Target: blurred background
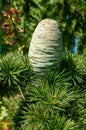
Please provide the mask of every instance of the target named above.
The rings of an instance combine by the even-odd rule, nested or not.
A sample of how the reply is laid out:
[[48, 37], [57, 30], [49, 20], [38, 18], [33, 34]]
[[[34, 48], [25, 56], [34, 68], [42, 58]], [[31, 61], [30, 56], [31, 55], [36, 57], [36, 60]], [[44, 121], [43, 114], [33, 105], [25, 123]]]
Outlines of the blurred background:
[[28, 53], [28, 50], [32, 35], [38, 23], [43, 19], [47, 18], [51, 18], [57, 21], [60, 27], [62, 34], [64, 49], [70, 50], [73, 54], [80, 53], [84, 53], [82, 52], [86, 51], [86, 1], [84, 0], [40, 0], [16, 0], [18, 1], [13, 0], [9, 0], [3, 1], [5, 0], [0, 0], [0, 25], [1, 23], [0, 30], [0, 53], [6, 53], [11, 51], [12, 52], [16, 50], [20, 51], [18, 52], [23, 52], [24, 54]]

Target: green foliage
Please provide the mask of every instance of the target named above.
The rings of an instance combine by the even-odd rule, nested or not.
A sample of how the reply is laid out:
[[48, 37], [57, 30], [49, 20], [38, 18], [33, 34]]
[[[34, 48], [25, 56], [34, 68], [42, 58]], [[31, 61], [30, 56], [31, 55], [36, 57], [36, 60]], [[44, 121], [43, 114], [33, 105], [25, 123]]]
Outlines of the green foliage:
[[26, 16], [26, 20], [30, 21], [29, 22], [29, 24], [28, 29], [30, 30], [29, 37], [29, 42], [31, 38], [31, 36], [35, 28], [39, 22], [40, 21], [45, 18], [51, 18], [57, 20], [59, 24], [62, 31], [63, 37], [63, 39], [64, 47], [68, 47], [66, 48], [71, 49], [72, 46], [73, 48], [74, 42], [74, 37], [76, 36], [78, 38], [78, 42], [79, 50], [82, 51], [85, 45], [86, 38], [85, 33], [86, 33], [85, 24], [86, 8], [85, 9], [86, 3], [86, 1], [85, 0], [81, 1], [72, 0], [51, 0], [47, 1], [43, 0], [34, 0], [30, 1], [25, 1], [26, 8], [27, 6]]
[[8, 113], [6, 108], [0, 100], [0, 122], [6, 117], [8, 116]]
[[27, 87], [27, 91], [25, 94], [25, 100], [22, 100], [19, 105], [19, 109], [16, 113], [16, 115], [14, 118], [14, 123], [15, 121], [14, 128], [17, 130], [33, 130], [31, 129], [38, 130], [40, 129], [45, 130], [59, 129], [64, 130], [85, 130], [86, 124], [86, 99], [86, 95], [85, 91], [86, 87], [85, 75], [86, 71], [84, 70], [85, 68], [85, 61], [83, 66], [80, 70], [80, 66], [78, 63], [82, 64], [82, 61], [77, 63], [76, 64], [76, 60], [79, 60], [77, 54], [76, 56], [72, 56], [70, 53], [66, 53], [66, 55], [63, 59], [58, 72], [58, 68], [56, 68], [52, 73], [48, 73], [45, 77], [38, 79], [37, 78], [33, 80], [33, 82]]
[[[11, 53], [4, 56], [0, 56], [0, 96], [3, 97], [6, 95], [9, 95], [9, 98], [5, 98], [0, 101], [0, 126], [3, 120], [7, 121], [10, 125], [10, 129], [15, 130], [57, 130], [86, 130], [86, 52], [81, 55], [75, 55], [67, 54], [64, 56], [59, 69], [55, 68], [53, 72], [48, 74], [44, 77], [39, 80], [35, 80], [39, 77], [35, 76], [35, 78], [28, 63], [28, 57], [18, 53], [16, 54], [13, 53], [14, 50], [23, 51], [23, 53], [28, 52], [28, 48], [31, 38], [33, 32], [35, 28], [40, 21], [45, 18], [53, 18], [58, 22], [62, 32], [63, 38], [64, 47], [70, 50], [74, 43], [74, 37], [78, 37], [78, 48], [82, 53], [83, 49], [86, 51], [85, 47], [86, 39], [86, 19], [85, 21], [86, 15], [86, 0], [47, 0], [49, 1], [43, 0], [16, 0], [18, 1], [12, 0], [0, 0], [0, 23], [2, 26], [2, 23], [8, 21], [10, 25], [9, 26], [14, 36], [12, 37], [0, 26], [0, 44], [4, 52], [12, 51], [12, 55]], [[11, 10], [12, 7], [18, 11], [19, 23], [17, 22], [12, 23], [12, 18], [16, 19], [16, 14], [12, 15], [12, 17], [8, 18], [4, 17], [2, 12], [5, 10]], [[6, 45], [5, 41], [9, 41], [9, 45]], [[10, 43], [17, 43], [14, 45], [10, 46]], [[11, 94], [14, 94], [14, 98], [11, 97]], [[12, 38], [15, 42], [11, 42]], [[10, 8], [8, 7], [10, 2]], [[2, 129], [1, 125], [0, 129]]]
[[61, 83], [63, 80], [64, 85], [66, 83], [70, 83], [70, 86], [76, 88], [74, 87], [79, 87], [80, 89], [85, 88], [85, 85], [86, 81], [85, 83], [86, 77], [86, 65], [85, 54], [81, 55], [73, 55], [69, 52], [65, 52], [61, 62], [60, 65], [60, 66], [59, 68], [57, 64], [56, 68], [53, 69], [52, 72], [48, 72], [46, 76], [43, 77], [43, 79], [47, 79], [47, 80], [50, 86], [51, 85], [55, 83], [56, 85], [57, 81]]
[[[79, 87], [78, 86], [82, 87], [81, 86], [83, 87], [85, 80], [85, 76], [84, 67], [81, 72], [81, 68], [80, 70], [81, 66], [78, 66], [77, 62], [74, 61], [74, 57], [70, 52], [66, 52], [66, 54], [64, 56], [60, 66], [60, 71], [63, 70], [65, 71], [63, 72], [67, 74], [66, 77], [69, 77], [69, 81], [71, 84], [71, 85], [75, 87], [75, 86]], [[75, 56], [77, 60], [79, 59], [77, 58], [79, 57]], [[80, 65], [80, 62], [79, 63]]]
[[[19, 121], [22, 127], [23, 125], [27, 127], [29, 128], [27, 129], [32, 129], [32, 128], [36, 130], [41, 128], [42, 129], [61, 129], [65, 130], [70, 129], [73, 127], [74, 122], [69, 119], [67, 121], [67, 119], [64, 115], [62, 118], [60, 114], [59, 116], [59, 112], [63, 112], [67, 106], [70, 106], [70, 103], [72, 100], [73, 102], [76, 97], [73, 91], [67, 90], [67, 86], [64, 85], [64, 87], [61, 83], [57, 83], [56, 85], [49, 86], [47, 82], [40, 81], [36, 82], [35, 81], [34, 85], [30, 86], [29, 92], [27, 93], [26, 98], [26, 107], [21, 107], [21, 112], [19, 109], [19, 115], [16, 116], [21, 118], [18, 118], [22, 120], [19, 120]], [[21, 106], [23, 106], [24, 102], [23, 103]], [[22, 114], [22, 116], [18, 116]], [[17, 127], [17, 124], [16, 125]]]
[[30, 66], [27, 64], [27, 60], [26, 62], [24, 57], [23, 59], [23, 56], [19, 54], [20, 55], [16, 54], [14, 55], [9, 54], [4, 57], [5, 56], [3, 56], [0, 63], [0, 92], [3, 97], [3, 94], [7, 94], [7, 96], [10, 92], [14, 93], [17, 90], [18, 93], [18, 88], [22, 87], [23, 88], [27, 83], [28, 82], [30, 81], [30, 77], [32, 73], [30, 70]]
[[[9, 35], [5, 30], [0, 27], [0, 39], [2, 39], [0, 44], [3, 44], [8, 41], [8, 46], [9, 44], [7, 51], [11, 48], [13, 50], [17, 49], [19, 46], [23, 46], [23, 50], [25, 53], [28, 52], [28, 48], [32, 35], [33, 32], [35, 28], [40, 21], [45, 18], [51, 18], [56, 20], [57, 21], [58, 21], [60, 27], [63, 35], [63, 39], [64, 47], [71, 49], [74, 45], [74, 37], [77, 37], [78, 39], [78, 48], [80, 52], [82, 52], [85, 46], [86, 42], [86, 30], [85, 26], [86, 8], [86, 1], [84, 0], [47, 0], [49, 1], [41, 0], [20, 0], [14, 1], [16, 0], [9, 0], [5, 1], [1, 0], [0, 3], [0, 21], [1, 25], [6, 21], [8, 21], [12, 32], [14, 35], [13, 37], [9, 37]], [[5, 10], [10, 10], [10, 8], [13, 8], [17, 10], [18, 12], [18, 14], [19, 22], [16, 22], [12, 23], [12, 19], [15, 19], [15, 14], [7, 20], [8, 19], [4, 17], [2, 13]], [[11, 46], [10, 48], [10, 43], [15, 44], [16, 44], [16, 48], [14, 44], [12, 47]], [[3, 52], [6, 45], [7, 48], [7, 44], [3, 46]]]
[[19, 94], [18, 93], [15, 97], [11, 97], [11, 95], [8, 99], [7, 97], [3, 97], [1, 101], [0, 102], [0, 130], [3, 130], [9, 128], [7, 129], [12, 129], [13, 130], [13, 126], [14, 122], [13, 121], [13, 117], [15, 116], [16, 112], [18, 109], [18, 105], [21, 99], [21, 95]]
[[23, 46], [23, 49], [27, 43], [27, 35], [24, 28], [24, 17], [23, 12], [24, 14], [23, 9], [24, 1], [22, 0], [14, 1], [8, 0], [4, 2], [3, 0], [1, 1], [0, 2], [0, 24], [1, 22], [0, 36], [2, 40], [2, 42], [1, 41], [0, 46], [2, 43], [3, 48], [3, 53], [6, 53], [11, 50], [14, 51], [20, 47], [21, 46]]
[[73, 57], [75, 64], [76, 62], [77, 68], [79, 68], [82, 73], [85, 74], [86, 74], [86, 52], [81, 55], [76, 55]]
[[[57, 66], [52, 72], [48, 72], [46, 76], [38, 78], [36, 74], [33, 74], [29, 65], [28, 61], [28, 57], [29, 56], [18, 53], [12, 54], [14, 53], [10, 53], [6, 55], [2, 55], [0, 58], [0, 96], [3, 97], [6, 95], [9, 95], [9, 98], [5, 97], [6, 98], [2, 98], [3, 104], [0, 105], [1, 107], [0, 111], [1, 110], [0, 114], [2, 119], [0, 123], [4, 123], [4, 119], [8, 122], [10, 129], [15, 130], [33, 130], [31, 129], [38, 130], [40, 129], [45, 130], [59, 129], [64, 130], [85, 130], [86, 126], [86, 72], [86, 65], [85, 54], [81, 55], [74, 55], [74, 56], [69, 53], [66, 53], [61, 63], [59, 69]], [[13, 99], [11, 96], [12, 93]]]
[[[69, 84], [65, 84], [64, 86], [64, 82], [62, 83], [57, 82], [56, 84], [52, 84], [51, 86], [46, 82], [42, 80], [38, 81], [37, 81], [32, 85], [30, 85], [29, 90], [26, 95], [26, 100], [22, 102], [21, 103], [20, 108], [16, 116], [17, 117], [16, 121], [15, 128], [19, 130], [21, 127], [24, 129], [28, 128], [30, 130], [32, 129], [37, 130], [39, 129], [46, 130], [50, 129], [49, 130], [53, 129], [58, 130], [56, 129], [67, 130], [75, 129], [79, 130], [79, 128], [83, 128], [81, 129], [84, 130], [84, 129], [86, 125], [85, 120], [86, 116], [85, 112], [85, 97], [86, 99], [85, 95], [83, 99], [82, 95], [84, 94], [79, 94], [79, 92], [77, 89], [76, 91], [73, 89], [69, 89]], [[19, 128], [18, 127], [19, 125]]]

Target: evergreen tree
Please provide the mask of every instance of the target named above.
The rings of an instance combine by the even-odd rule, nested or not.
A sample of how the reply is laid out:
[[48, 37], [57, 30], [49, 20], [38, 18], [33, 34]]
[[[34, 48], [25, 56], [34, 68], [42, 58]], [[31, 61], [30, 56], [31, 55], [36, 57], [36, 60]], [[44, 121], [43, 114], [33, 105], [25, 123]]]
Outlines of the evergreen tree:
[[[73, 48], [74, 46], [74, 38], [77, 38], [78, 40], [78, 49], [82, 52], [85, 46], [86, 36], [86, 30], [85, 26], [86, 22], [85, 18], [86, 16], [86, 1], [84, 0], [47, 0], [49, 1], [41, 0], [22, 0], [14, 1], [9, 0], [5, 1], [1, 0], [0, 3], [0, 22], [1, 24], [3, 20], [2, 11], [6, 9], [7, 10], [9, 10], [9, 6], [14, 8], [18, 10], [20, 22], [15, 24], [16, 27], [18, 28], [17, 33], [15, 36], [17, 39], [18, 44], [23, 45], [27, 48], [28, 47], [34, 30], [37, 25], [42, 19], [49, 18], [56, 19], [54, 20], [58, 21], [60, 27], [63, 34], [63, 39], [64, 47], [66, 47], [69, 49]], [[4, 43], [2, 35], [3, 35], [2, 30], [1, 28], [0, 30], [1, 33], [0, 33], [3, 43]], [[14, 25], [10, 22], [11, 27], [11, 29]], [[24, 29], [24, 32], [22, 33], [19, 32]], [[6, 36], [8, 35], [6, 34], [5, 34]]]

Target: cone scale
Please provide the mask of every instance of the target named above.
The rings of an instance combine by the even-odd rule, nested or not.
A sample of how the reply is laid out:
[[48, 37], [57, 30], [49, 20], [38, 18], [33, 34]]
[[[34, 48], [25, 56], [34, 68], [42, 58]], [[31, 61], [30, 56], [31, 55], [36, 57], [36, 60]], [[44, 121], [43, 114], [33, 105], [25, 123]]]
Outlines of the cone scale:
[[53, 69], [57, 66], [59, 66], [60, 61], [61, 63], [62, 57], [63, 48], [61, 32], [56, 21], [51, 19], [45, 19], [41, 21], [36, 28], [32, 36], [32, 38], [29, 49], [29, 61], [33, 69], [33, 71], [39, 75], [44, 75], [49, 71]]

